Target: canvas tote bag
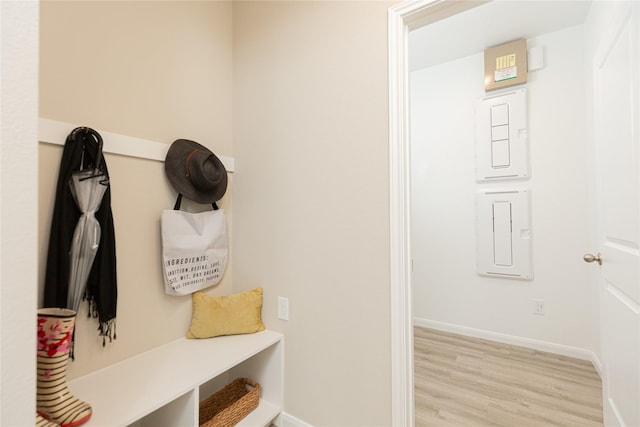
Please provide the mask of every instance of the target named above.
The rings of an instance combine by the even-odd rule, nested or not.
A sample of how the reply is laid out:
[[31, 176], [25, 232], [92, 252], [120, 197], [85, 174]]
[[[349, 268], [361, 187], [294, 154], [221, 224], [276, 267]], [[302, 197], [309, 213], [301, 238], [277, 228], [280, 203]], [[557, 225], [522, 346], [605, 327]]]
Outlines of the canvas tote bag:
[[165, 292], [170, 295], [186, 295], [219, 283], [224, 273], [227, 261], [228, 249], [226, 227], [226, 220], [223, 210], [218, 208], [216, 204], [212, 203], [214, 210], [197, 213], [189, 213], [180, 210], [182, 196], [179, 195], [173, 210], [162, 210], [161, 217], [162, 256], [165, 288]]

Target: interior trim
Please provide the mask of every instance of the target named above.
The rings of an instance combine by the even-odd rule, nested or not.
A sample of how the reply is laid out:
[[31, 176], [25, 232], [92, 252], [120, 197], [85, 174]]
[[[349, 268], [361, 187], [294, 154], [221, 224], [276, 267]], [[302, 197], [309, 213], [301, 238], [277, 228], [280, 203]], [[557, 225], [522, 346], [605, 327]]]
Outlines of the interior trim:
[[[106, 131], [96, 130], [102, 136], [104, 143], [103, 148], [103, 152], [164, 162], [170, 144], [152, 141], [130, 136], [118, 134]], [[73, 129], [83, 125], [77, 125], [54, 120], [40, 117], [39, 122], [38, 137], [40, 142], [49, 144], [64, 145], [67, 136]], [[215, 154], [223, 163], [228, 173], [234, 172], [235, 166], [234, 158], [225, 156], [222, 156]]]
[[413, 367], [412, 300], [411, 291], [410, 210], [409, 103], [409, 31], [488, 2], [483, 0], [406, 0], [389, 9], [388, 20], [389, 100], [389, 152], [390, 194], [390, 286], [391, 340], [391, 374], [392, 426], [414, 426]]

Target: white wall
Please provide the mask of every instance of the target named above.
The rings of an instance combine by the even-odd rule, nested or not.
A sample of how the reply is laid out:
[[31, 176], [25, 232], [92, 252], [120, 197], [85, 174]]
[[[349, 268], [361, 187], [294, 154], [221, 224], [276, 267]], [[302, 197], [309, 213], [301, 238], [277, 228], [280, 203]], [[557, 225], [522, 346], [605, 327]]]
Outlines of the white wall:
[[[593, 350], [597, 342], [592, 320], [596, 303], [589, 278], [590, 268], [581, 259], [589, 247], [586, 213], [588, 204], [587, 179], [585, 67], [583, 52], [584, 28], [574, 27], [528, 40], [529, 46], [543, 46], [545, 53], [545, 69], [529, 74], [528, 84], [531, 175], [530, 180], [488, 184], [475, 182], [474, 102], [485, 96], [483, 85], [483, 53], [414, 72], [411, 77], [412, 139], [412, 238], [414, 262], [414, 316], [418, 319], [433, 321], [581, 349]], [[477, 189], [526, 186], [532, 190], [532, 228], [534, 281], [526, 281], [481, 277], [476, 272], [475, 207], [474, 193]], [[533, 298], [545, 300], [546, 314], [542, 316], [532, 314]]]
[[0, 250], [0, 388], [0, 426], [22, 426], [33, 425], [35, 416], [35, 364], [36, 330], [37, 229], [34, 225], [37, 221], [37, 121], [38, 99], [37, 87], [38, 71], [38, 2], [2, 1], [0, 5]]
[[[390, 368], [388, 122], [387, 101], [387, 11], [391, 3], [381, 2], [235, 2], [234, 7], [234, 153], [236, 161], [234, 204], [234, 288], [248, 288], [261, 283], [264, 287], [263, 316], [268, 327], [285, 333], [285, 411], [314, 426], [387, 426], [391, 424]], [[277, 295], [289, 298], [290, 319], [287, 323], [276, 318]]]

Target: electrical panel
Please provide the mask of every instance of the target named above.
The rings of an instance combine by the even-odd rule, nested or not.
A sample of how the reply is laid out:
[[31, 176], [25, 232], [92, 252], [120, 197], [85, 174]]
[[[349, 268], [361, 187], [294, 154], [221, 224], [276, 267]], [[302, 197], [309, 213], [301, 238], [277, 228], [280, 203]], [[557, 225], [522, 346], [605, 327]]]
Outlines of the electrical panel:
[[477, 267], [479, 275], [533, 280], [531, 256], [530, 201], [530, 190], [522, 189], [488, 190], [477, 191], [476, 203], [477, 221]]
[[527, 94], [525, 88], [499, 95], [487, 97], [478, 101], [476, 107], [476, 177], [478, 181], [485, 181], [520, 178], [527, 178], [529, 174], [529, 159], [527, 113]]

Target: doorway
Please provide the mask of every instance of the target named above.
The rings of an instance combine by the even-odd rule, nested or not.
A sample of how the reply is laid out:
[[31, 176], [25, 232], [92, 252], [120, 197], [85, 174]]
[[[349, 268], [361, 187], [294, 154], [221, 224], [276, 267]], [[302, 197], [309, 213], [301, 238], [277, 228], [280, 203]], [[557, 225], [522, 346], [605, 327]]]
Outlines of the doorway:
[[[587, 74], [584, 62], [584, 23], [589, 10], [589, 2], [491, 2], [410, 32], [409, 52], [410, 68], [410, 175], [413, 320], [416, 325], [486, 338], [591, 360], [591, 352], [578, 349], [593, 349], [594, 325], [591, 321], [596, 298], [588, 285], [591, 273], [580, 257], [589, 244], [588, 192], [587, 143], [585, 123], [587, 115]], [[480, 154], [483, 147], [481, 113], [486, 102], [501, 103], [517, 95], [522, 102], [509, 104], [511, 151], [521, 150], [526, 153], [526, 177], [484, 178]], [[526, 84], [488, 92], [484, 86], [484, 48], [511, 41], [525, 38], [527, 47], [543, 52], [543, 64], [528, 70]], [[478, 217], [484, 209], [490, 209], [488, 195], [507, 199], [492, 207], [509, 205], [509, 228], [503, 242], [502, 271], [480, 270], [498, 265], [480, 265], [494, 259], [493, 234], [480, 235], [484, 228], [492, 228], [492, 216]], [[522, 208], [509, 192], [522, 194], [527, 206]], [[522, 109], [523, 123], [515, 123], [516, 106]], [[501, 165], [491, 170], [500, 173], [505, 169]], [[449, 43], [435, 43], [434, 40], [453, 40]]]
[[[390, 167], [391, 199], [391, 282], [392, 340], [393, 350], [392, 355], [393, 417], [394, 425], [413, 425], [413, 382], [412, 359], [413, 289], [411, 285], [413, 247], [411, 190], [412, 184], [409, 174], [411, 167], [411, 150], [409, 141], [411, 132], [409, 99], [410, 81], [410, 58], [409, 49], [410, 32], [429, 24], [440, 23], [445, 19], [481, 5], [473, 2], [413, 1], [400, 4], [391, 10], [389, 22], [390, 64]], [[591, 346], [596, 364], [600, 353], [598, 332], [600, 327], [598, 316], [598, 306], [587, 308], [594, 314], [589, 327], [596, 336]], [[577, 246], [588, 245], [595, 248], [598, 243], [594, 232], [596, 221], [595, 214], [588, 213], [586, 221], [592, 227], [585, 230], [590, 237]], [[575, 257], [588, 248], [573, 248], [571, 256]], [[589, 282], [599, 286], [599, 280], [591, 272]], [[594, 199], [588, 198], [589, 208], [595, 208]], [[594, 167], [594, 158], [587, 158], [587, 163]], [[586, 131], [591, 131], [590, 124], [585, 120]], [[589, 178], [587, 183], [596, 185]], [[634, 96], [637, 104], [637, 88]], [[483, 330], [491, 327], [482, 326]]]

